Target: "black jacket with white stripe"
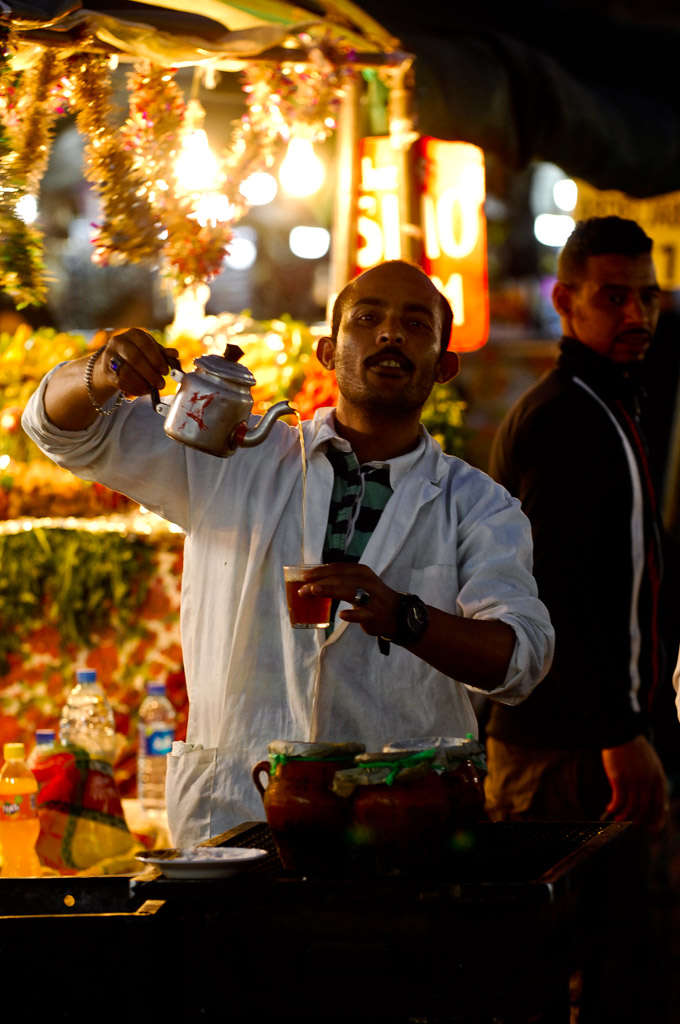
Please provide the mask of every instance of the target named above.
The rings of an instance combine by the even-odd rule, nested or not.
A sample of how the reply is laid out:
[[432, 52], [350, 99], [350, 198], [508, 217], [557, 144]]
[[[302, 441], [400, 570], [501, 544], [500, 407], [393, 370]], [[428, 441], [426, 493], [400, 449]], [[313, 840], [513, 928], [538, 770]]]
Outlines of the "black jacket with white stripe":
[[572, 338], [563, 338], [557, 365], [515, 403], [498, 430], [491, 454], [490, 474], [520, 500], [532, 524], [534, 543], [534, 571], [541, 598], [547, 606], [556, 632], [555, 656], [549, 673], [524, 703], [513, 708], [493, 703], [487, 728], [489, 734], [510, 743], [553, 748], [600, 748], [616, 746], [648, 731], [650, 699], [660, 673], [663, 654], [659, 635], [658, 594], [660, 570], [660, 526], [639, 419], [640, 391], [633, 372], [614, 363]]

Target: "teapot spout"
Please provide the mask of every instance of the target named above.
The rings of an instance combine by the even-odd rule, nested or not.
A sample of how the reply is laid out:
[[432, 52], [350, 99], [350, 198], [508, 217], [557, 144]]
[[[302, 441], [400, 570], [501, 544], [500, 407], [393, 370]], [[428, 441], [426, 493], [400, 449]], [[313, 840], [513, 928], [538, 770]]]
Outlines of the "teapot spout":
[[245, 423], [238, 426], [231, 437], [237, 446], [248, 448], [256, 446], [266, 439], [270, 432], [276, 419], [286, 415], [296, 415], [296, 410], [286, 401], [282, 401], [273, 405], [265, 412], [257, 426], [248, 430], [240, 431], [240, 426], [245, 427]]

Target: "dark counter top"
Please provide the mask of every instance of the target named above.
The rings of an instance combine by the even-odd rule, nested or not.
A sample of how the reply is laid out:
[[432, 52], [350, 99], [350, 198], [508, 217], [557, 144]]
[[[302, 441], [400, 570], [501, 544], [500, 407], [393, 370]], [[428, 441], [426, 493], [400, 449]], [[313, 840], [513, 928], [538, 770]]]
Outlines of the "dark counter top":
[[329, 902], [335, 893], [343, 901], [350, 890], [353, 898], [375, 901], [414, 897], [423, 886], [439, 891], [441, 900], [452, 901], [493, 902], [520, 901], [552, 903], [569, 890], [602, 858], [612, 853], [619, 842], [624, 841], [628, 823], [511, 823], [481, 822], [459, 833], [456, 846], [444, 866], [437, 870], [410, 871], [399, 874], [381, 874], [367, 856], [348, 857], [343, 874], [302, 876], [283, 870], [266, 822], [247, 822], [214, 838], [203, 845], [260, 848], [267, 851], [268, 857], [244, 869], [237, 877], [223, 880], [167, 879], [157, 873], [131, 880], [131, 892], [138, 898], [200, 900], [203, 891], [213, 903], [219, 891], [229, 895], [230, 900], [247, 901], [255, 897], [253, 886], [268, 889], [268, 899], [301, 899], [303, 890], [312, 887]]

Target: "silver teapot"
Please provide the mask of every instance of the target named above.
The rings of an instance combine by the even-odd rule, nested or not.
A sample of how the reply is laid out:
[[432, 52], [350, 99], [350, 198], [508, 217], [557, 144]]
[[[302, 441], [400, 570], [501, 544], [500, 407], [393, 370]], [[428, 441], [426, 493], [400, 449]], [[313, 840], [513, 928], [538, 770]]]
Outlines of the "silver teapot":
[[295, 415], [295, 409], [286, 401], [279, 402], [268, 409], [254, 428], [248, 430], [247, 423], [253, 404], [251, 389], [256, 380], [252, 373], [238, 362], [244, 353], [237, 345], [228, 344], [223, 356], [212, 354], [198, 357], [194, 363], [195, 371], [185, 373], [177, 360], [170, 357], [171, 375], [180, 385], [175, 395], [162, 401], [157, 390], [151, 388], [151, 400], [156, 411], [165, 418], [164, 430], [166, 434], [178, 442], [222, 458], [230, 456], [239, 447], [254, 447], [266, 439], [276, 419], [285, 415]]

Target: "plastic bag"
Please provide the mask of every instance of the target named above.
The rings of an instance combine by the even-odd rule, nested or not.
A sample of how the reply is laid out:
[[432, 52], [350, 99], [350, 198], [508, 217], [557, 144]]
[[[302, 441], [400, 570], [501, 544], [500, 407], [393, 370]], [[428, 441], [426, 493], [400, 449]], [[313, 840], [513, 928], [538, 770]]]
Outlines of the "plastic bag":
[[62, 874], [75, 874], [82, 870], [91, 868], [99, 862], [125, 854], [140, 846], [128, 829], [111, 764], [91, 758], [83, 748], [64, 745], [42, 760], [33, 770], [39, 784], [38, 807], [41, 829], [36, 849], [42, 864]]

